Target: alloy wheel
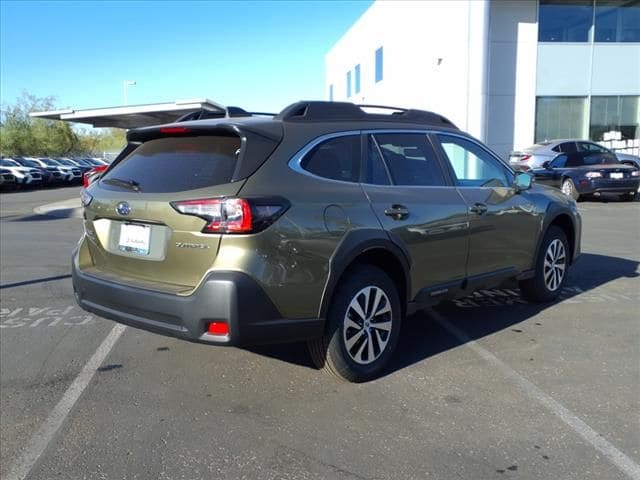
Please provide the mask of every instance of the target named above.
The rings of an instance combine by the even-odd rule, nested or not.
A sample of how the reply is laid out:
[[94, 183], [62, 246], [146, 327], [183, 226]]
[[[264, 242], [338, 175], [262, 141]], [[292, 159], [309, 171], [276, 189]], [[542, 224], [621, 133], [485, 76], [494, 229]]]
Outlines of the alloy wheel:
[[354, 362], [364, 365], [372, 363], [381, 356], [390, 340], [392, 325], [392, 308], [388, 297], [381, 288], [374, 286], [367, 286], [354, 295], [347, 309], [344, 319], [342, 331], [345, 348], [349, 356]]
[[543, 270], [545, 286], [551, 291], [556, 291], [560, 286], [564, 278], [566, 270], [566, 253], [564, 245], [562, 241], [558, 239], [554, 239], [549, 245], [545, 254]]

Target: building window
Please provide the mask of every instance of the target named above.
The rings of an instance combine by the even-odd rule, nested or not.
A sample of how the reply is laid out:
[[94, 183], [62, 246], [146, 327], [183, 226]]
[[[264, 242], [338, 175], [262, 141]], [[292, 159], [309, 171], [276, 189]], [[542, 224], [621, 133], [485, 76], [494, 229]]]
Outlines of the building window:
[[347, 97], [348, 99], [351, 95], [351, 71], [348, 71], [346, 75], [346, 85]]
[[380, 82], [383, 78], [383, 47], [381, 47], [376, 50], [375, 55], [375, 82]]
[[606, 0], [596, 0], [595, 5], [595, 42], [640, 42], [640, 1]]
[[536, 143], [541, 141], [562, 138], [585, 138], [587, 135], [587, 101], [586, 97], [537, 97], [536, 104], [535, 141]]
[[333, 101], [334, 99], [333, 85], [332, 83], [329, 87], [329, 101]]
[[589, 138], [594, 141], [603, 141], [612, 139], [619, 140], [640, 139], [640, 96], [593, 96], [591, 99], [591, 107], [589, 131]]
[[359, 64], [355, 66], [354, 75], [355, 73], [355, 80], [354, 78], [355, 83], [354, 90], [355, 94], [358, 94], [360, 91], [360, 66]]
[[540, 0], [538, 20], [539, 31], [538, 40], [541, 42], [589, 42], [589, 35], [593, 22], [594, 4], [593, 0]]

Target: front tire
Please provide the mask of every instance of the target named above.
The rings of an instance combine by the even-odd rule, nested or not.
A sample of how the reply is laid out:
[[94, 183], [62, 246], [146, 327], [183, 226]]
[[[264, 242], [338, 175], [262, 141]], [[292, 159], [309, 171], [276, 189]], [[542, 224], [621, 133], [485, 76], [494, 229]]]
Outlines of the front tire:
[[561, 189], [564, 194], [577, 201], [580, 196], [576, 189], [574, 182], [569, 178], [565, 178], [562, 183]]
[[397, 289], [390, 277], [381, 269], [371, 266], [357, 266], [337, 285], [327, 317], [327, 325], [323, 336], [308, 342], [309, 351], [314, 364], [319, 368], [340, 378], [352, 382], [362, 382], [370, 380], [378, 376], [386, 366], [397, 344], [401, 324], [402, 310]]
[[534, 277], [520, 282], [521, 295], [527, 300], [538, 303], [550, 302], [558, 298], [566, 279], [569, 265], [570, 251], [567, 239], [563, 230], [555, 226], [550, 226], [544, 237], [535, 264], [535, 273]]

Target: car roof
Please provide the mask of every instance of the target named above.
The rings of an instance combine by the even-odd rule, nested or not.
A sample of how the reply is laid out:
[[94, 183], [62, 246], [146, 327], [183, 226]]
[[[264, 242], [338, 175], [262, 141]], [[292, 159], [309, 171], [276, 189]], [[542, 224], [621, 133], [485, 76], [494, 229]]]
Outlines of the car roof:
[[[194, 117], [190, 114], [186, 120], [181, 120], [168, 124], [133, 129], [128, 132], [128, 138], [145, 138], [147, 134], [161, 129], [178, 128], [241, 130], [248, 131], [273, 139], [282, 138], [284, 128], [295, 125], [305, 126], [319, 134], [352, 129], [390, 128], [412, 129], [433, 128], [459, 132], [458, 128], [444, 116], [428, 111], [376, 105], [358, 105], [346, 102], [301, 101], [290, 105], [276, 115], [241, 113], [219, 118], [190, 119]], [[392, 113], [368, 113], [364, 108], [379, 111], [389, 111]]]

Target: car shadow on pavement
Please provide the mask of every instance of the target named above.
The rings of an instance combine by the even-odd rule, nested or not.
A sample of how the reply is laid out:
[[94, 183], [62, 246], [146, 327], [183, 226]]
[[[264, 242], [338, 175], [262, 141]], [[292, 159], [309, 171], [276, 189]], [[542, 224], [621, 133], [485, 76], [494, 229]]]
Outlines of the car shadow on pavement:
[[57, 220], [71, 218], [80, 218], [78, 214], [78, 208], [65, 208], [61, 209], [57, 209], [46, 213], [39, 214], [35, 214], [23, 216], [18, 216], [15, 218], [8, 219], [8, 221], [13, 222], [23, 222], [44, 221]]
[[[524, 329], [514, 327], [541, 312], [562, 302], [581, 303], [621, 301], [626, 298], [632, 308], [639, 298], [619, 293], [594, 292], [597, 288], [617, 279], [638, 277], [639, 262], [622, 258], [592, 254], [583, 254], [571, 270], [566, 284], [558, 301], [546, 304], [531, 304], [522, 298], [516, 285], [508, 285], [501, 288], [478, 291], [469, 296], [434, 307], [435, 312], [460, 331], [471, 341], [510, 328], [515, 332], [522, 333]], [[405, 319], [397, 348], [388, 368], [382, 376], [386, 376], [446, 351], [463, 345], [465, 341], [455, 336], [437, 321], [426, 309]], [[247, 349], [257, 354], [305, 367], [314, 368], [304, 343], [252, 347]]]

